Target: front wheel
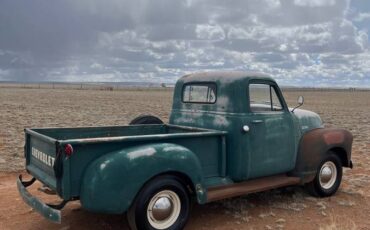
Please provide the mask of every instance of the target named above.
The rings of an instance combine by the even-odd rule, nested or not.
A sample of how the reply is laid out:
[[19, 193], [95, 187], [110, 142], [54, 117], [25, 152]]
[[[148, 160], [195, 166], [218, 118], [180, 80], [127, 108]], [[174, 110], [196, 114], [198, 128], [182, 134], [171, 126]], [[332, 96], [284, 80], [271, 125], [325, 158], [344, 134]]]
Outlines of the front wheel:
[[336, 193], [340, 185], [342, 177], [342, 165], [341, 161], [336, 154], [330, 154], [322, 160], [319, 166], [314, 180], [307, 184], [306, 183], [306, 187], [310, 194], [319, 197], [327, 197], [332, 195]]
[[167, 230], [183, 229], [189, 217], [190, 203], [188, 193], [184, 186], [178, 181], [176, 177], [168, 176], [161, 176], [149, 182], [140, 192], [136, 198], [134, 203], [129, 210], [127, 214], [129, 224], [132, 229], [158, 230], [169, 229]]

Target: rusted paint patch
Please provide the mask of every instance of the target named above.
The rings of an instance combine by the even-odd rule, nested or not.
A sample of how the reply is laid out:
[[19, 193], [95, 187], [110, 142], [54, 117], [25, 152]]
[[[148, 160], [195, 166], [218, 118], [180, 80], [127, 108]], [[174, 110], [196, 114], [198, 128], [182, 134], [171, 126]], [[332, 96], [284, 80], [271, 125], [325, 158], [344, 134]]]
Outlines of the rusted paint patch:
[[237, 183], [229, 185], [220, 186], [208, 188], [207, 202], [211, 202], [224, 199], [248, 194], [277, 188], [291, 185], [295, 185], [300, 183], [300, 178], [296, 177], [289, 177], [284, 174], [280, 174], [282, 175], [277, 175], [251, 180], [245, 182]]
[[332, 144], [339, 144], [344, 142], [344, 137], [343, 132], [337, 131], [331, 131], [333, 132], [324, 133], [324, 135], [323, 135], [325, 143], [329, 145]]
[[343, 150], [346, 154], [345, 158], [345, 162], [343, 162], [343, 166], [347, 167], [351, 167], [351, 151], [353, 138], [351, 133], [348, 131], [343, 129], [319, 128], [320, 129], [315, 129], [303, 135], [300, 144], [297, 156], [296, 166], [294, 170], [290, 175], [298, 176], [303, 178], [304, 183], [309, 182], [314, 176], [317, 170], [318, 166], [322, 160], [331, 149], [338, 148]]

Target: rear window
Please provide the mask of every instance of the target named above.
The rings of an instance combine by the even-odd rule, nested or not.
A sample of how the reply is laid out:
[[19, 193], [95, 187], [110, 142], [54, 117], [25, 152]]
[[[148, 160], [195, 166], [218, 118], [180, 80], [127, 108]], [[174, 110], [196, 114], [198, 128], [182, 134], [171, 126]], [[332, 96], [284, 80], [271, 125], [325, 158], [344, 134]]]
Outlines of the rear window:
[[217, 102], [216, 101], [216, 85], [212, 83], [204, 83], [200, 84], [187, 84], [183, 89], [183, 95], [182, 93], [183, 102], [190, 103], [208, 103], [208, 104]]

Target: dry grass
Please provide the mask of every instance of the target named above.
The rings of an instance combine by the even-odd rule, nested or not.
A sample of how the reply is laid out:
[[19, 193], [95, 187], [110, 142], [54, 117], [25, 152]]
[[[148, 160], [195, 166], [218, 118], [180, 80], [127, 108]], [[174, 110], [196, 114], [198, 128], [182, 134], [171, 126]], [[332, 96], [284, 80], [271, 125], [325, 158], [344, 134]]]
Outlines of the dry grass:
[[356, 225], [353, 221], [349, 219], [345, 219], [338, 217], [330, 216], [330, 222], [329, 224], [320, 226], [319, 230], [356, 230], [358, 229]]

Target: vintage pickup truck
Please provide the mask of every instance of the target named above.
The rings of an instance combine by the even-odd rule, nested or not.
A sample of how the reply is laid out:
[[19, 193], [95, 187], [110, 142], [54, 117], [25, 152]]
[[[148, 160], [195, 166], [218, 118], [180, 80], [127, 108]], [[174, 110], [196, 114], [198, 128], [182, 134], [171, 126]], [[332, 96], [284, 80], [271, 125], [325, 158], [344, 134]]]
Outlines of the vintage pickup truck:
[[[200, 204], [285, 186], [304, 185], [312, 195], [322, 197], [334, 195], [340, 185], [342, 176], [342, 167], [352, 167], [351, 155], [352, 139], [351, 133], [342, 129], [324, 128], [322, 121], [316, 113], [296, 108], [303, 104], [303, 97], [299, 97], [298, 106], [293, 109], [288, 107], [276, 82], [264, 74], [237, 72], [208, 72], [186, 75], [178, 80], [174, 90], [173, 105], [168, 125], [153, 116], [141, 116], [133, 120], [130, 125], [106, 127], [48, 128], [25, 129], [25, 147], [26, 171], [34, 177], [29, 181], [24, 181], [20, 175], [17, 183], [19, 191], [25, 202], [51, 221], [61, 222], [61, 210], [68, 201], [79, 200], [84, 209], [94, 212], [117, 214], [127, 214], [131, 229], [183, 229], [188, 218], [192, 199]], [[61, 204], [46, 204], [29, 193], [26, 188], [36, 180], [41, 181], [50, 191], [54, 191], [61, 199]]]

